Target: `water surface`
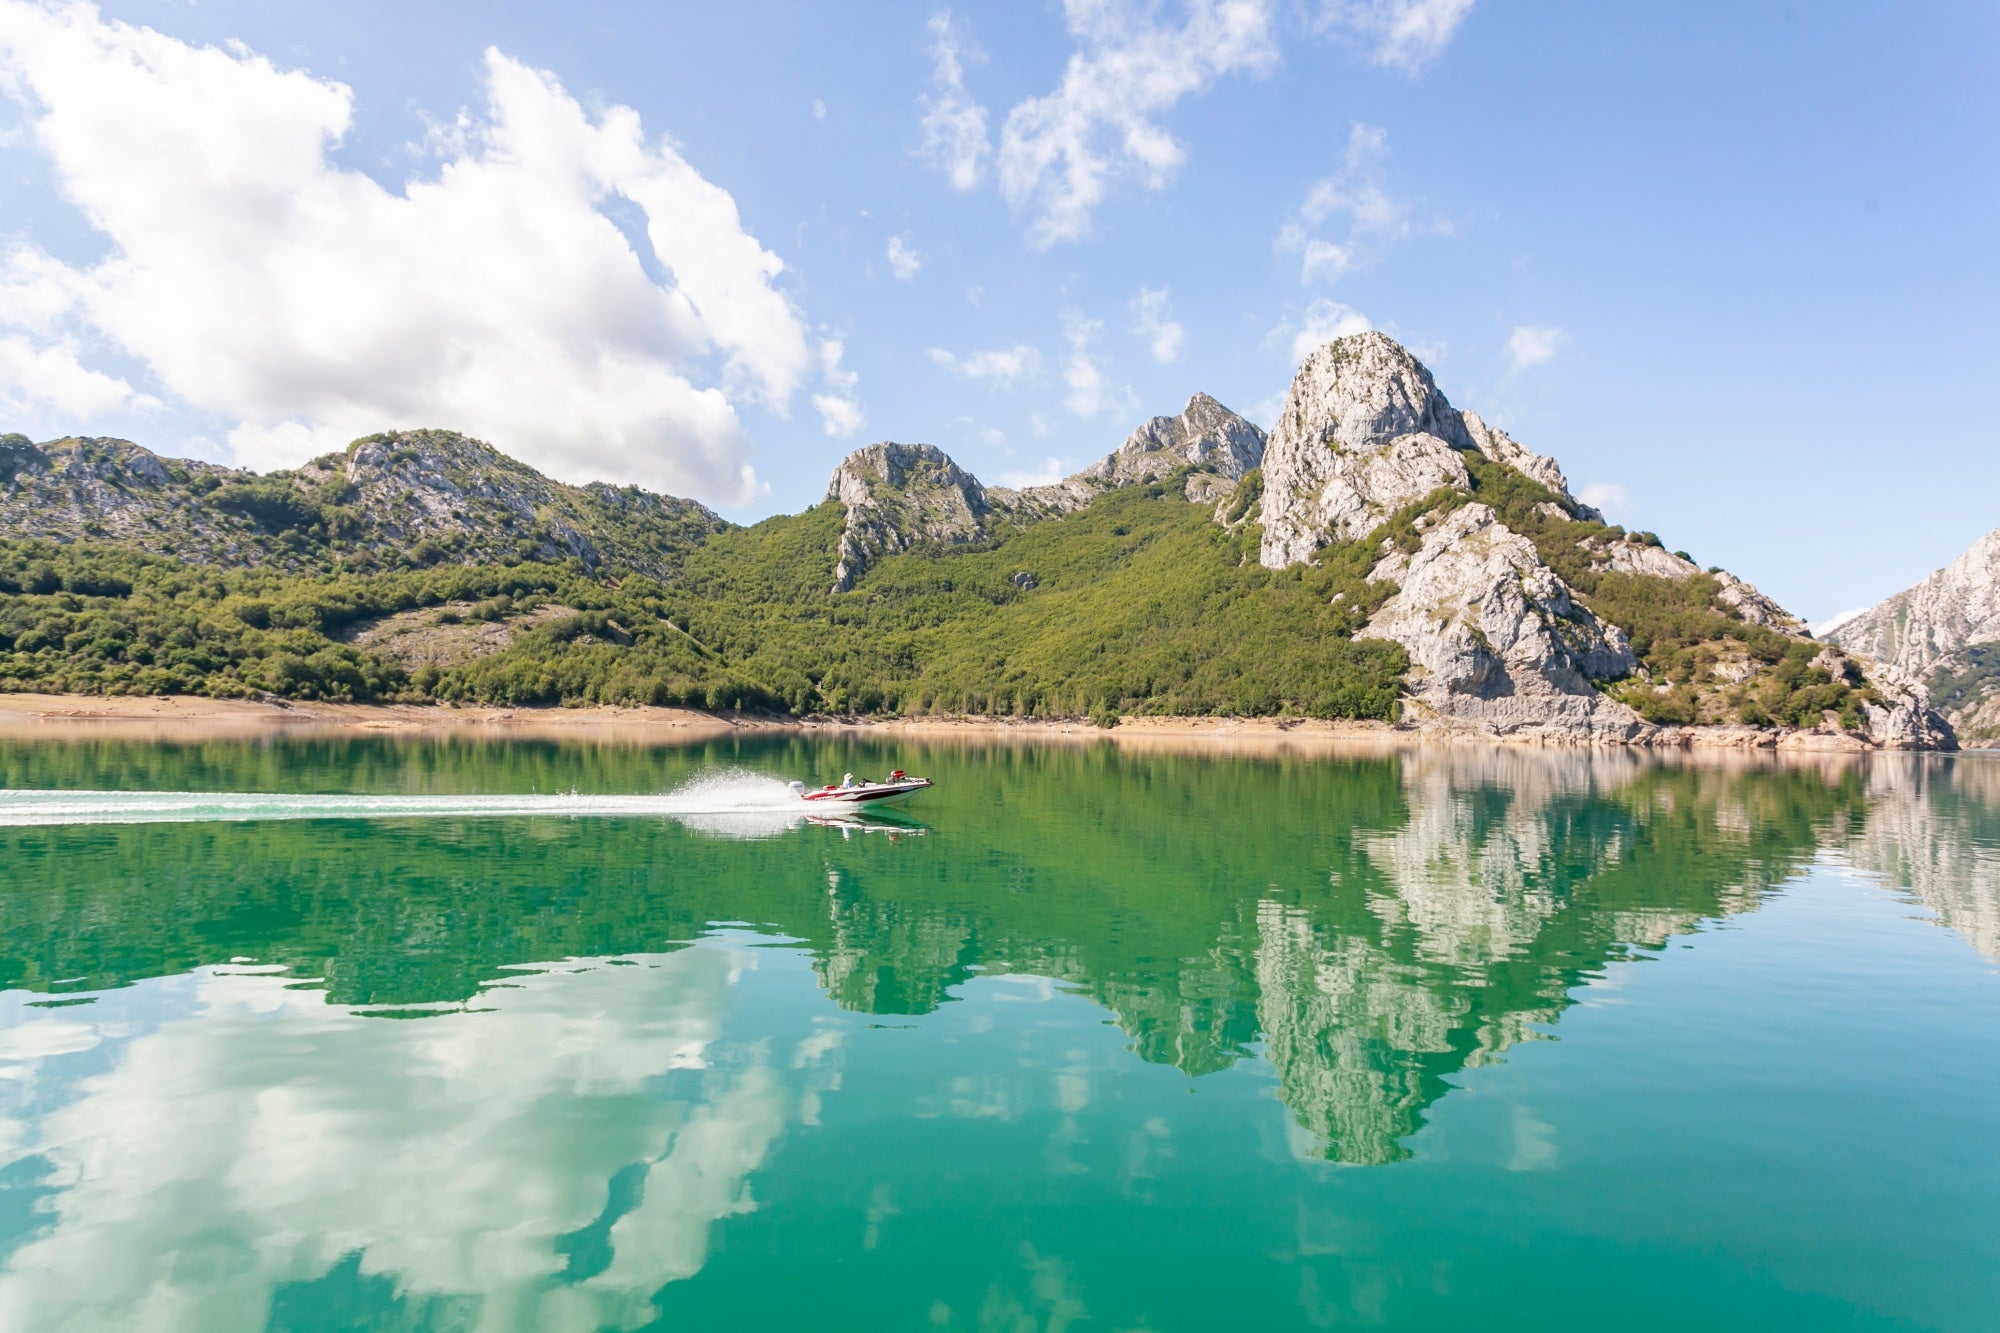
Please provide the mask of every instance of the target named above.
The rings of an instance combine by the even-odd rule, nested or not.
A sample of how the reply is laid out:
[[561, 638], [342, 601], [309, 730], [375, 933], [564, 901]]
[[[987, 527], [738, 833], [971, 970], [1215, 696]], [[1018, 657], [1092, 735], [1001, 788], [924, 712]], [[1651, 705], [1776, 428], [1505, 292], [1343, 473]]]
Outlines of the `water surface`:
[[[832, 740], [764, 740], [673, 750], [509, 742], [300, 739], [173, 746], [93, 740], [0, 748], [0, 1326], [9, 1329], [692, 1329], [1737, 1328], [1992, 1329], [2000, 1311], [2000, 763], [1972, 758], [1664, 766], [1635, 755], [1452, 750], [1363, 759], [1126, 754], [1109, 745], [884, 750]], [[940, 779], [901, 819], [812, 823], [772, 783], [899, 767]]]

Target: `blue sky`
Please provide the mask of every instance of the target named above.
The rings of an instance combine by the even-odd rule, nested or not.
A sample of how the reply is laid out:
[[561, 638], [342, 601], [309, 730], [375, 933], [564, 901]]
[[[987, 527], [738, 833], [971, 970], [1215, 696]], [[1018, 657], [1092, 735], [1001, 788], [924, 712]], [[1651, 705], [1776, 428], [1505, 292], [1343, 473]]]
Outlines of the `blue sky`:
[[0, 430], [123, 434], [159, 450], [276, 467], [368, 430], [429, 424], [467, 429], [569, 481], [606, 477], [699, 496], [737, 520], [807, 506], [843, 452], [873, 439], [931, 440], [991, 482], [1071, 471], [1200, 389], [1257, 418], [1282, 394], [1305, 339], [1367, 323], [1394, 333], [1427, 360], [1447, 394], [1551, 455], [1619, 519], [1739, 573], [1814, 620], [1906, 586], [2000, 522], [2000, 426], [1986, 400], [2000, 346], [2000, 10], [1989, 4], [1541, 4], [1467, 0], [1079, 0], [1071, 4], [402, 5], [136, 1], [93, 9], [0, 0]]

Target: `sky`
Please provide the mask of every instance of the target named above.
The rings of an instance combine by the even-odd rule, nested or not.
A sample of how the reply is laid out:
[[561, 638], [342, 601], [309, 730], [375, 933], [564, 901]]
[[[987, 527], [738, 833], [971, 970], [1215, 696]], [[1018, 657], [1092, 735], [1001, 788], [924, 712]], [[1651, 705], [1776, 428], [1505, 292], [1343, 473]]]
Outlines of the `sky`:
[[931, 441], [990, 483], [1022, 484], [1070, 473], [1199, 390], [1268, 425], [1304, 352], [1326, 338], [1374, 326], [1417, 352], [1447, 395], [1562, 463], [1576, 490], [1617, 520], [1738, 573], [1814, 622], [1906, 587], [2000, 523], [2000, 417], [1989, 404], [2000, 337], [2000, 7], [1987, 3], [1541, 3], [1501, 0], [1081, 0], [1007, 3], [457, 4], [0, 0], [0, 431], [126, 436], [157, 451], [265, 469], [292, 465], [377, 429], [463, 429], [565, 481], [607, 480], [697, 497], [738, 522], [809, 506], [844, 453], [872, 440]]

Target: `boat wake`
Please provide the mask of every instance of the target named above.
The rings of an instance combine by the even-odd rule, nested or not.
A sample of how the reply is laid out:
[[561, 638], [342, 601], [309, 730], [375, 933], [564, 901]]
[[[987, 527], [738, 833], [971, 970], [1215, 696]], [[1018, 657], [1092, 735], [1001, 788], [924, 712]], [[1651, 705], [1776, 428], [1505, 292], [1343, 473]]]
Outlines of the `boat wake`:
[[0, 826], [271, 821], [276, 820], [358, 820], [553, 816], [558, 817], [673, 818], [703, 832], [729, 837], [768, 836], [803, 824], [811, 810], [785, 782], [760, 774], [731, 770], [699, 775], [669, 793], [649, 794], [353, 795], [235, 793], [223, 792], [0, 790]]

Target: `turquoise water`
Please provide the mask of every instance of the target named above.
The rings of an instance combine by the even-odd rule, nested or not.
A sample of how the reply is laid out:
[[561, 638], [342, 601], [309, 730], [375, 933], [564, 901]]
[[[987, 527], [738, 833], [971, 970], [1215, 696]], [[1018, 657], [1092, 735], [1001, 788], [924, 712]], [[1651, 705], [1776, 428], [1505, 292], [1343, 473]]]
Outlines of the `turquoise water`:
[[[1457, 749], [1377, 758], [1230, 758], [1085, 747], [898, 748], [806, 739], [670, 750], [507, 743], [303, 740], [195, 745], [0, 743], [0, 1308], [0, 1329], [979, 1329], [1454, 1328], [1993, 1329], [2000, 1312], [2000, 767], [1977, 756], [1734, 766], [1660, 765], [1635, 757]], [[899, 766], [940, 780], [897, 818], [812, 823], [776, 784]]]

